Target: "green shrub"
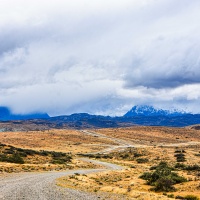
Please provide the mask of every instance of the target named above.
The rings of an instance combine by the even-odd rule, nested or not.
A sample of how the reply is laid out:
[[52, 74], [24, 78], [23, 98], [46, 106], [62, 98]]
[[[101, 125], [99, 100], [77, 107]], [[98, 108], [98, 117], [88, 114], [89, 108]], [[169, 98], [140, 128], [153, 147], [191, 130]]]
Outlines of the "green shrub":
[[174, 194], [168, 194], [167, 197], [170, 198], [174, 198]]
[[111, 159], [114, 158], [110, 155], [103, 155], [102, 158], [107, 159]]
[[124, 159], [125, 159], [129, 158], [129, 154], [127, 153], [120, 155], [120, 157]]
[[142, 180], [147, 180], [147, 181], [151, 179], [152, 173], [148, 172], [144, 172], [139, 178], [144, 179]]
[[151, 165], [150, 170], [156, 170], [157, 166], [152, 166]]
[[175, 187], [172, 185], [179, 183], [186, 182], [187, 180], [183, 177], [179, 176], [177, 173], [173, 172], [172, 171], [173, 167], [172, 169], [166, 162], [162, 162], [157, 166], [155, 167], [155, 171], [153, 172], [146, 172], [139, 177], [147, 181], [147, 184], [154, 186], [153, 190], [158, 191], [162, 191], [166, 192], [175, 191]]
[[146, 158], [139, 158], [135, 160], [139, 163], [147, 163], [149, 160]]
[[177, 169], [185, 169], [186, 167], [186, 165], [181, 163], [176, 163], [176, 165], [174, 167]]
[[177, 149], [177, 151], [176, 149], [174, 153], [186, 153], [186, 151], [182, 149]]
[[136, 152], [134, 153], [134, 157], [140, 157], [144, 155]]
[[51, 156], [52, 158], [52, 163], [57, 164], [66, 164], [66, 162], [71, 162], [72, 156], [69, 154], [61, 152], [49, 151], [34, 151], [36, 150], [17, 148], [10, 145], [6, 146], [7, 145], [2, 145], [0, 146], [5, 147], [0, 153], [0, 161], [2, 162], [6, 162], [23, 164], [24, 162], [23, 158], [28, 156], [33, 156], [37, 155], [44, 156]]
[[186, 170], [191, 171], [200, 171], [200, 166], [196, 164], [194, 165], [189, 165], [185, 167]]
[[196, 196], [192, 195], [188, 195], [183, 198], [186, 200], [198, 200], [200, 199]]
[[19, 154], [15, 153], [10, 156], [4, 155], [6, 154], [1, 154], [0, 157], [0, 161], [3, 162], [8, 162], [13, 163], [24, 164], [24, 160], [23, 159]]
[[10, 162], [16, 163], [23, 164], [24, 164], [24, 160], [23, 159], [20, 155], [16, 153], [17, 154], [13, 154], [10, 158], [9, 156]]
[[185, 156], [183, 153], [179, 153], [174, 155], [176, 158], [178, 163], [179, 162], [185, 162], [186, 161]]

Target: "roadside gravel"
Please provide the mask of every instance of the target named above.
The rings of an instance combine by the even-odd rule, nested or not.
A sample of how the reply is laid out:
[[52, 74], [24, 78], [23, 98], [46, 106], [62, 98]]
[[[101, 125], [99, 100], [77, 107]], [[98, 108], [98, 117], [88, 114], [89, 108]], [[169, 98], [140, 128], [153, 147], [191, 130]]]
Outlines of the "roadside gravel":
[[[94, 173], [102, 171], [113, 170], [120, 170], [124, 168], [120, 166], [110, 163], [103, 162], [86, 158], [79, 158], [84, 161], [103, 166], [105, 168], [99, 169], [91, 169], [75, 170], [71, 170], [63, 172], [51, 172], [31, 173], [26, 173], [12, 174], [4, 176], [4, 175], [0, 176], [0, 200], [100, 200], [106, 199], [113, 200], [117, 200], [126, 199], [124, 196], [108, 194], [103, 193], [99, 194], [90, 193], [72, 189], [64, 188], [60, 187], [56, 185], [56, 179], [63, 176], [73, 175], [74, 173], [85, 174]], [[118, 139], [108, 138], [117, 142], [124, 147], [130, 147], [131, 145], [122, 140]], [[105, 152], [109, 152], [114, 149], [120, 146], [114, 146], [105, 150]], [[88, 131], [82, 131], [83, 133], [88, 134], [97, 135], [96, 133], [92, 133]], [[98, 137], [108, 137], [98, 134]]]
[[76, 173], [89, 173], [101, 171], [103, 170], [75, 170], [77, 171], [61, 172], [39, 173], [29, 173], [19, 174], [19, 175], [7, 178], [0, 178], [0, 199], [5, 200], [23, 200], [21, 199], [28, 200], [51, 200], [74, 199], [97, 199], [99, 198], [94, 196], [94, 195], [82, 192], [76, 190], [66, 189], [56, 186], [55, 181], [55, 179], [60, 177], [63, 176], [70, 175]]
[[106, 169], [92, 169], [76, 170], [72, 170], [64, 172], [54, 172], [32, 173], [27, 173], [13, 174], [5, 176], [0, 176], [0, 200], [96, 200], [103, 199], [123, 199], [125, 198], [116, 195], [107, 197], [105, 193], [100, 196], [98, 194], [94, 194], [77, 190], [69, 189], [56, 186], [55, 180], [60, 177], [74, 174], [75, 173], [83, 174], [94, 173], [107, 170], [118, 170], [122, 167], [109, 163], [101, 162], [88, 159], [84, 160], [90, 162], [103, 165]]

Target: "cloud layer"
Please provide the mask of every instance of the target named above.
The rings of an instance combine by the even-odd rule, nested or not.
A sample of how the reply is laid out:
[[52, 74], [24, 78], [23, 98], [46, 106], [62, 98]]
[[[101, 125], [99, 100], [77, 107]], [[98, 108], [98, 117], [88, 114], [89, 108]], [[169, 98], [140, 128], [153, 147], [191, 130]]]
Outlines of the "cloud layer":
[[200, 32], [199, 19], [200, 2], [196, 0], [189, 1], [185, 0], [163, 0], [159, 1], [151, 0], [96, 1], [86, 0], [82, 1], [78, 0], [70, 1], [59, 0], [43, 1], [7, 0], [1, 0], [0, 5], [0, 43], [0, 104], [10, 106], [14, 112], [22, 113], [42, 111], [53, 115], [68, 114], [74, 112], [87, 112], [101, 114], [118, 115], [122, 114], [136, 104], [149, 104], [165, 108], [172, 106], [194, 112], [199, 112], [198, 107], [200, 100], [200, 41], [199, 36]]

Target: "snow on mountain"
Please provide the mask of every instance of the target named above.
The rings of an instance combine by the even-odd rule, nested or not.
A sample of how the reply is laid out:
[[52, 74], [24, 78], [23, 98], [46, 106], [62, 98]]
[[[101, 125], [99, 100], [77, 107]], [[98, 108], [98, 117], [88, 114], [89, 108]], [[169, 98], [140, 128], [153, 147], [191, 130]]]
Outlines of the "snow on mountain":
[[157, 109], [152, 106], [144, 105], [137, 105], [135, 106], [129, 111], [124, 115], [125, 117], [138, 116], [180, 116], [185, 114], [189, 114], [183, 111], [179, 111], [176, 109], [169, 110]]

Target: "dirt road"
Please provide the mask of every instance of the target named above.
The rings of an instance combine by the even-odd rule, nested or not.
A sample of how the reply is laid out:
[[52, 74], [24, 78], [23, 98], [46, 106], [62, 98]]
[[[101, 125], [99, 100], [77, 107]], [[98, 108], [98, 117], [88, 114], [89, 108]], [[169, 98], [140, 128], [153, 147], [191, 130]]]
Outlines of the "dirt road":
[[[54, 172], [32, 173], [26, 173], [12, 174], [4, 176], [0, 176], [0, 200], [80, 200], [113, 199], [125, 199], [120, 197], [116, 197], [109, 196], [109, 198], [105, 197], [104, 195], [100, 196], [93, 194], [77, 190], [69, 189], [64, 188], [56, 186], [56, 179], [63, 176], [71, 175], [75, 173], [84, 174], [94, 173], [102, 171], [111, 170], [121, 170], [122, 167], [111, 163], [107, 163], [86, 158], [79, 158], [87, 162], [91, 162], [98, 165], [101, 165], [105, 168], [99, 169], [70, 170], [65, 172]], [[112, 145], [105, 149], [102, 153], [107, 153], [115, 149], [121, 149], [129, 147], [137, 147], [139, 146], [132, 144], [128, 141], [118, 139], [88, 131], [82, 131], [83, 133], [88, 134], [99, 137], [103, 137], [112, 140], [119, 145]], [[178, 146], [183, 144], [179, 143], [180, 144], [162, 144], [162, 146]], [[191, 142], [183, 145], [195, 145]], [[141, 144], [139, 147], [143, 147]]]
[[141, 148], [146, 147], [146, 145], [134, 144], [133, 143], [133, 142], [122, 139], [116, 138], [109, 136], [94, 132], [95, 131], [85, 130], [81, 130], [82, 133], [96, 137], [105, 138], [110, 140], [114, 142], [114, 143], [118, 143], [118, 145], [108, 145], [106, 146], [108, 147], [103, 150], [97, 152], [89, 153], [87, 154], [107, 154], [115, 150], [120, 151], [121, 151], [127, 148], [133, 147], [137, 148]]
[[[62, 188], [56, 185], [56, 179], [63, 176], [72, 175], [75, 173], [84, 174], [94, 173], [97, 172], [109, 170], [121, 170], [122, 167], [111, 163], [101, 162], [102, 161], [91, 160], [87, 158], [78, 158], [84, 161], [103, 166], [103, 169], [93, 169], [75, 170], [71, 170], [64, 172], [52, 172], [30, 173], [25, 173], [13, 174], [4, 176], [0, 176], [0, 200], [77, 200], [85, 200], [108, 199], [106, 196], [100, 196], [93, 194], [81, 191], [70, 189]], [[119, 140], [118, 142], [124, 146], [125, 146], [124, 141]], [[112, 200], [112, 195], [108, 197]], [[115, 196], [114, 199], [120, 199]], [[90, 134], [89, 132], [86, 134]]]
[[[97, 161], [92, 160], [85, 158], [82, 159], [85, 161], [104, 166], [104, 169], [92, 169], [76, 170], [72, 170], [64, 172], [60, 172], [26, 173], [14, 174], [0, 177], [0, 199], [3, 200], [77, 200], [88, 200], [105, 199], [106, 197], [84, 192], [76, 190], [69, 189], [63, 188], [56, 186], [55, 180], [60, 177], [75, 174], [73, 173], [85, 174], [98, 172], [108, 170], [119, 170], [123, 168], [114, 164]], [[109, 199], [113, 199], [110, 196]]]
[[[89, 153], [87, 154], [107, 154], [115, 150], [120, 151], [121, 151], [125, 149], [131, 147], [136, 148], [140, 148], [151, 147], [147, 145], [135, 144], [132, 142], [127, 140], [116, 138], [102, 134], [94, 132], [95, 131], [85, 130], [81, 130], [82, 133], [96, 137], [105, 138], [110, 140], [116, 143], [118, 143], [118, 145], [108, 145], [106, 146], [108, 147], [103, 150], [97, 152]], [[200, 144], [200, 142], [196, 142], [192, 141], [191, 142], [175, 143], [167, 143], [169, 144], [163, 143], [157, 143], [157, 145], [155, 146], [162, 147], [180, 147], [195, 146]], [[153, 144], [152, 146], [154, 146]]]

